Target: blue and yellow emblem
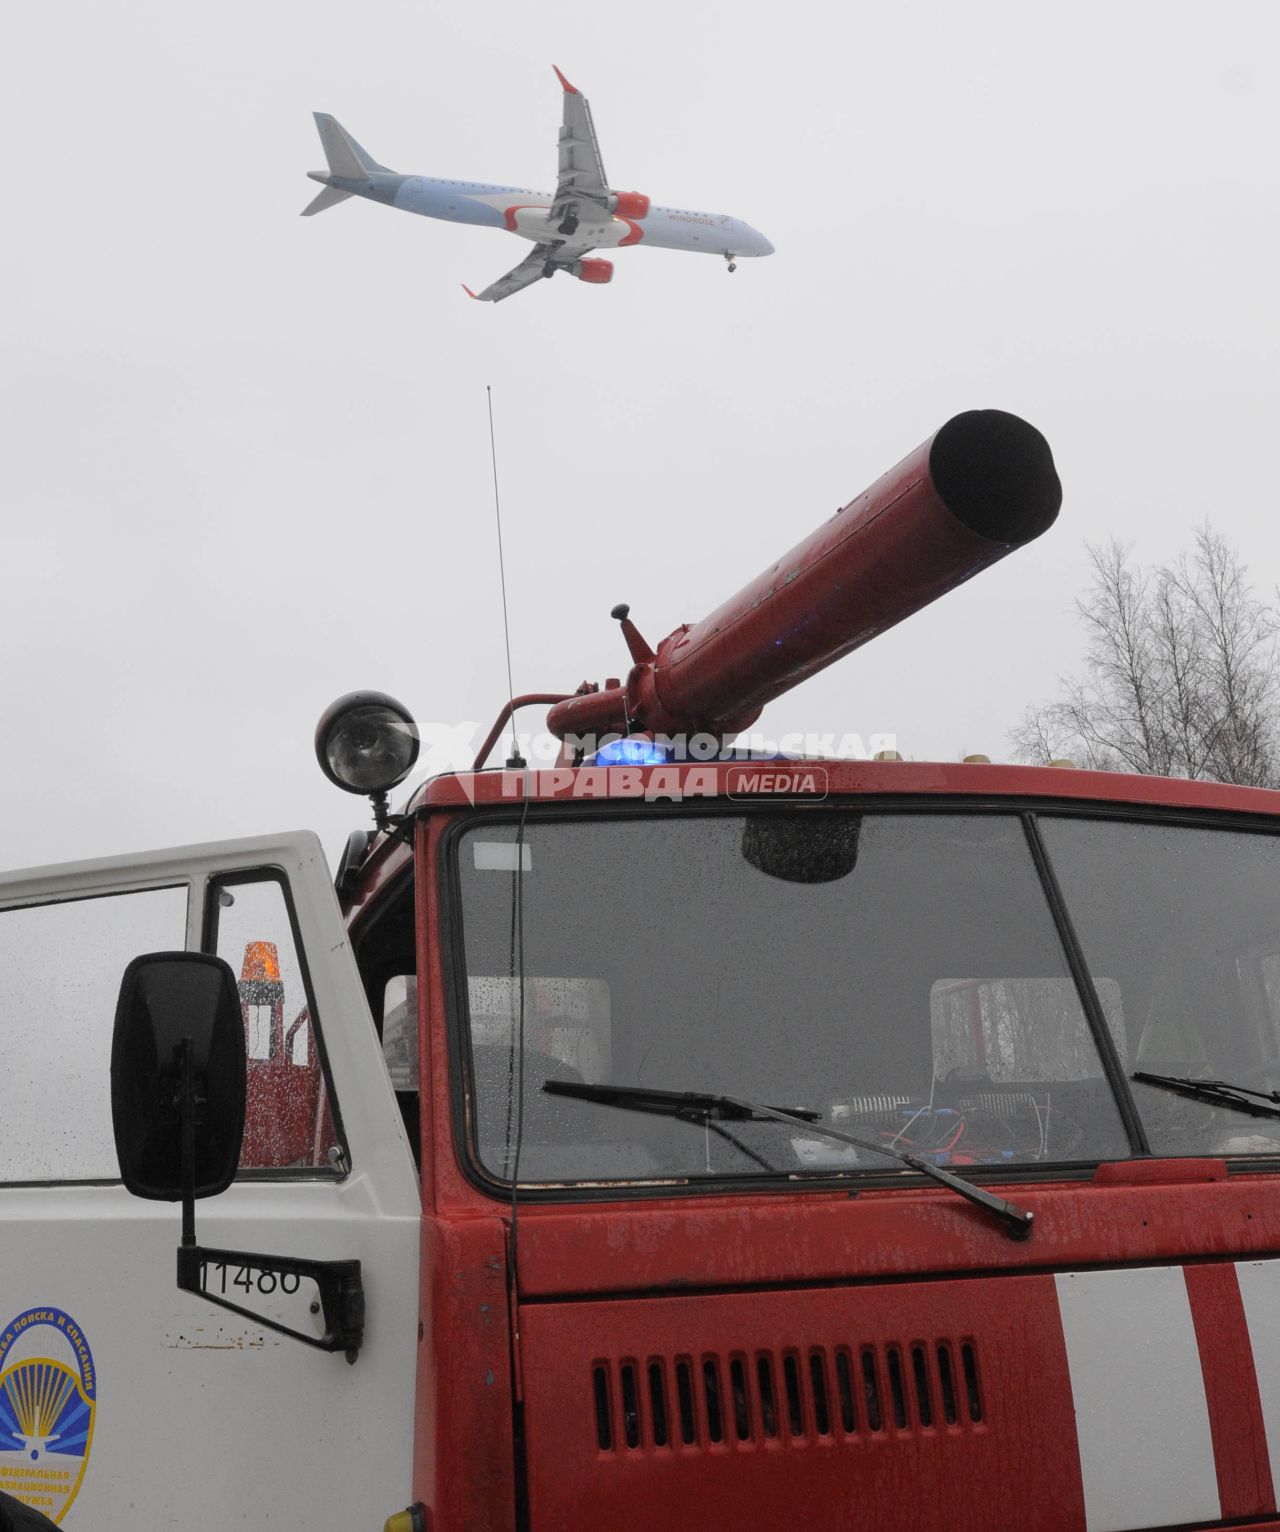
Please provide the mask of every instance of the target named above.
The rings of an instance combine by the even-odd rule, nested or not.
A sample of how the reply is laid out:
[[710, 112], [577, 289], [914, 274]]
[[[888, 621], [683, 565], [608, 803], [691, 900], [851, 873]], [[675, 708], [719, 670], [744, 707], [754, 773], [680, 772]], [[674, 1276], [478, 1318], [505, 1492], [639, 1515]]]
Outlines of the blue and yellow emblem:
[[96, 1371], [87, 1339], [72, 1318], [61, 1309], [35, 1307], [18, 1314], [0, 1333], [0, 1490], [39, 1510], [59, 1524], [79, 1491], [89, 1458], [96, 1407]]

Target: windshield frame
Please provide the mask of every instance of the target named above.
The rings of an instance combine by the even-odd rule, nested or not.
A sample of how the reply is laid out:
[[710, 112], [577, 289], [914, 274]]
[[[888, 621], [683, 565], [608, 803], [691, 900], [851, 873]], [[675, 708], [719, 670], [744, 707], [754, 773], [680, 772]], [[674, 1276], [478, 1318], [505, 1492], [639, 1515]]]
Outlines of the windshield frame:
[[[1117, 1054], [1091, 974], [1036, 821], [1043, 819], [1090, 819], [1263, 834], [1280, 839], [1280, 818], [1237, 812], [1099, 802], [1094, 800], [937, 794], [853, 794], [834, 796], [803, 808], [807, 814], [841, 810], [883, 815], [928, 816], [994, 816], [1018, 820], [1028, 843], [1028, 853], [1117, 1107], [1131, 1143], [1128, 1157], [965, 1167], [965, 1178], [980, 1184], [1018, 1185], [1092, 1180], [1099, 1164], [1168, 1159], [1150, 1152], [1130, 1083]], [[462, 896], [458, 844], [475, 827], [591, 820], [782, 815], [795, 812], [797, 801], [716, 798], [657, 804], [630, 801], [530, 802], [524, 814], [519, 803], [497, 809], [474, 809], [453, 815], [439, 840], [436, 867], [441, 886], [439, 932], [448, 1046], [450, 1135], [458, 1166], [468, 1183], [489, 1197], [510, 1203], [513, 1183], [497, 1177], [482, 1163], [472, 1125], [473, 1075], [463, 936]], [[862, 1190], [928, 1188], [930, 1180], [912, 1169], [872, 1168], [841, 1171], [644, 1179], [565, 1183], [519, 1183], [520, 1202], [580, 1203], [693, 1196], [752, 1196], [807, 1191], [856, 1195]], [[1280, 1173], [1280, 1152], [1222, 1157], [1230, 1174]], [[687, 1090], [715, 1092], [717, 1081], [686, 1081]]]

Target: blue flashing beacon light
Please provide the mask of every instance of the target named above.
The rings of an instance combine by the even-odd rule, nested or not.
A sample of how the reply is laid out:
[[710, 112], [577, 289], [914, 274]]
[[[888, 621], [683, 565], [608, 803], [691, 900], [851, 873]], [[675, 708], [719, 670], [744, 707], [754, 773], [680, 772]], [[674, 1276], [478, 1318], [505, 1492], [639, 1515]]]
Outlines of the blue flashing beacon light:
[[630, 737], [616, 740], [606, 745], [596, 752], [594, 759], [596, 764], [611, 765], [649, 765], [666, 764], [670, 758], [668, 749], [652, 740], [641, 737]]

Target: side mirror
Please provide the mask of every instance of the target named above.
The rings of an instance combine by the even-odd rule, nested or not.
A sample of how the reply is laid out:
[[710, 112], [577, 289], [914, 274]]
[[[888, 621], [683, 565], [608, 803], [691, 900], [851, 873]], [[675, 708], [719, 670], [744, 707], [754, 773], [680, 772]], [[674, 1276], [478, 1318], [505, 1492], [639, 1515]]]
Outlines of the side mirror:
[[239, 995], [234, 973], [226, 961], [203, 953], [149, 953], [131, 960], [124, 973], [116, 1011], [111, 1061], [111, 1103], [116, 1150], [124, 1183], [132, 1194], [155, 1201], [210, 1197], [227, 1189], [236, 1174], [246, 1112], [246, 1046]]
[[[246, 1114], [247, 1072], [245, 1032], [238, 983], [226, 961], [203, 953], [148, 953], [132, 960], [125, 970], [117, 1002], [111, 1061], [111, 1105], [117, 1154], [125, 1187], [140, 1198], [183, 1202], [181, 1242], [177, 1252], [177, 1287], [261, 1325], [327, 1352], [342, 1352], [354, 1363], [363, 1341], [365, 1300], [359, 1259], [328, 1261], [199, 1246], [195, 1237], [194, 1200], [226, 1191], [238, 1169]], [[274, 1293], [288, 1277], [295, 1293], [302, 1278], [315, 1280], [325, 1327], [323, 1335], [310, 1334], [212, 1292], [206, 1279], [210, 1267], [269, 1273], [272, 1285], [259, 1290]]]

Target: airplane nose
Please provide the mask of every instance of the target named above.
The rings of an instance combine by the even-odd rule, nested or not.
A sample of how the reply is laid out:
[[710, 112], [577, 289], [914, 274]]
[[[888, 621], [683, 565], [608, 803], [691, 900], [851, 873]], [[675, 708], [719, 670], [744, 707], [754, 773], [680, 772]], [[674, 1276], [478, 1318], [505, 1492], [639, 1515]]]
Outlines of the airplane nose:
[[759, 250], [759, 254], [763, 256], [771, 255], [775, 252], [775, 248], [771, 241], [766, 237], [762, 235], [757, 235]]

